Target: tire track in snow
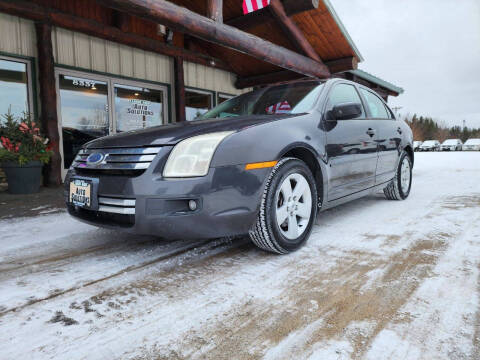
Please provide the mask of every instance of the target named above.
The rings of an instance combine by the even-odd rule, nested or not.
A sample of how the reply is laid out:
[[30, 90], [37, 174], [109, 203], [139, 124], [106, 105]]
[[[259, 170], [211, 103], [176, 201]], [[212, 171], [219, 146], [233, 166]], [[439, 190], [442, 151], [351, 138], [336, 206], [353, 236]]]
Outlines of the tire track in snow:
[[[30, 306], [43, 302], [51, 300], [60, 296], [68, 294], [80, 289], [88, 287], [114, 278], [125, 274], [140, 270], [165, 260], [169, 260], [189, 253], [189, 252], [207, 245], [207, 251], [213, 250], [217, 247], [224, 245], [225, 244], [215, 244], [215, 240], [205, 240], [201, 242], [187, 245], [183, 247], [175, 248], [168, 252], [156, 258], [137, 265], [133, 265], [107, 276], [84, 283], [80, 285], [63, 290], [42, 298], [31, 300], [25, 304], [7, 309], [0, 312], [0, 317], [12, 312], [16, 312]], [[225, 249], [225, 251], [238, 245], [239, 244], [234, 244]], [[213, 244], [213, 246], [208, 247], [209, 244]]]
[[[49, 254], [42, 257], [37, 255], [15, 259], [7, 262], [3, 262], [0, 264], [3, 268], [0, 269], [0, 282], [5, 275], [18, 270], [27, 269], [28, 273], [44, 271], [46, 269], [38, 266], [39, 265], [55, 265], [54, 263], [59, 262], [63, 260], [67, 260], [97, 253], [100, 255], [107, 255], [122, 251], [123, 250], [131, 250], [155, 242], [155, 240], [149, 240], [145, 241], [140, 241], [128, 244], [113, 244], [109, 243], [102, 245], [95, 246], [85, 249], [74, 250], [57, 252], [56, 254]], [[21, 274], [15, 274], [12, 276], [18, 276]], [[31, 267], [36, 267], [33, 269], [28, 269]], [[8, 267], [8, 265], [12, 265], [12, 267]]]
[[[236, 349], [235, 356], [244, 359], [255, 359], [264, 355], [265, 348], [277, 343], [280, 351], [271, 358], [307, 357], [312, 344], [346, 336], [352, 347], [351, 357], [359, 359], [380, 331], [391, 322], [409, 322], [409, 315], [398, 312], [405, 305], [422, 282], [432, 275], [432, 271], [439, 259], [448, 247], [449, 242], [462, 236], [465, 229], [460, 226], [454, 226], [457, 216], [445, 219], [444, 206], [453, 200], [448, 198], [438, 202], [429, 214], [428, 220], [436, 230], [425, 234], [417, 234], [416, 239], [409, 230], [401, 236], [384, 235], [384, 246], [393, 246], [392, 242], [411, 241], [410, 247], [383, 258], [371, 253], [350, 252], [337, 258], [338, 266], [326, 272], [322, 270], [312, 272], [311, 268], [293, 268], [288, 286], [281, 297], [274, 300], [284, 306], [280, 309], [269, 301], [244, 304], [231, 310], [231, 316], [211, 325], [210, 329], [201, 334], [196, 332], [194, 337], [185, 339], [178, 345], [180, 357], [184, 355], [193, 358], [220, 358], [232, 349]], [[297, 334], [305, 329], [306, 333], [296, 338], [290, 346], [282, 342], [292, 334]], [[370, 284], [367, 274], [381, 268], [381, 276]], [[472, 201], [473, 206], [460, 206], [459, 211], [467, 210], [466, 215], [471, 214], [478, 198]], [[248, 349], [242, 349], [241, 343], [250, 345]], [[207, 343], [202, 350], [198, 341]], [[426, 220], [417, 218], [417, 224]], [[442, 223], [437, 222], [439, 217], [443, 219]]]

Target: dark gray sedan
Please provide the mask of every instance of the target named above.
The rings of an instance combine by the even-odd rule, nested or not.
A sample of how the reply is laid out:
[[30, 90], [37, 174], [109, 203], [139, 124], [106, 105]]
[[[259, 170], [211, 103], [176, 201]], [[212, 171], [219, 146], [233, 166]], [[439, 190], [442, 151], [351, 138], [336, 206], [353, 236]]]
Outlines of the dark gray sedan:
[[411, 129], [402, 121], [396, 119], [387, 104], [373, 91], [355, 83], [339, 79], [327, 81], [303, 81], [268, 87], [241, 95], [221, 104], [194, 121], [157, 127], [101, 138], [87, 143], [78, 154], [67, 175], [65, 195], [69, 213], [80, 220], [99, 226], [118, 228], [142, 234], [152, 234], [164, 238], [211, 238], [248, 234], [256, 245], [263, 249], [278, 253], [288, 253], [301, 247], [308, 239], [318, 212], [382, 189], [388, 199], [403, 200], [409, 196], [414, 158]]

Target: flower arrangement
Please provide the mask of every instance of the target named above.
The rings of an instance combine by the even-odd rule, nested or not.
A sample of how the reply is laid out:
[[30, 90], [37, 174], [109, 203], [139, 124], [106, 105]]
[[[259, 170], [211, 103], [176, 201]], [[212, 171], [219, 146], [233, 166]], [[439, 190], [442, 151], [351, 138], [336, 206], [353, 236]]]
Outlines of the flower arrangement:
[[10, 110], [7, 114], [3, 115], [3, 119], [0, 119], [0, 163], [12, 162], [24, 165], [32, 161], [39, 161], [44, 164], [48, 163], [53, 154], [47, 138], [42, 137], [36, 123], [32, 121], [30, 115], [25, 112], [21, 117], [15, 118]]

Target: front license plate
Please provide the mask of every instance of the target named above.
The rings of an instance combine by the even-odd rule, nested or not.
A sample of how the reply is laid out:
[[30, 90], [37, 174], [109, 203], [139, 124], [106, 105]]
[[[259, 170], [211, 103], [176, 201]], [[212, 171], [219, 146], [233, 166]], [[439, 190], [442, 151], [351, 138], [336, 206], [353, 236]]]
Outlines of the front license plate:
[[69, 200], [73, 205], [82, 207], [86, 208], [90, 208], [92, 204], [92, 182], [86, 180], [80, 179], [73, 179], [70, 183]]

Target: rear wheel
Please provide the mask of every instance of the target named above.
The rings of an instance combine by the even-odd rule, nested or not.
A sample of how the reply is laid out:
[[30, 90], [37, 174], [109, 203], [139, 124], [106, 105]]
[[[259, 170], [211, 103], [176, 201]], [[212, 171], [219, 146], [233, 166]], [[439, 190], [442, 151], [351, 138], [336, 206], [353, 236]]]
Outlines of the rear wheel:
[[392, 200], [402, 200], [406, 199], [409, 195], [411, 189], [412, 177], [412, 163], [410, 158], [408, 154], [404, 151], [402, 154], [397, 168], [396, 175], [387, 186], [383, 190], [385, 195], [387, 199]]
[[297, 250], [307, 241], [314, 223], [317, 213], [317, 191], [314, 178], [308, 166], [303, 162], [295, 158], [284, 158], [279, 161], [272, 171], [267, 181], [261, 202], [260, 211], [256, 222], [249, 233], [252, 240], [257, 246], [267, 251], [283, 254]]

